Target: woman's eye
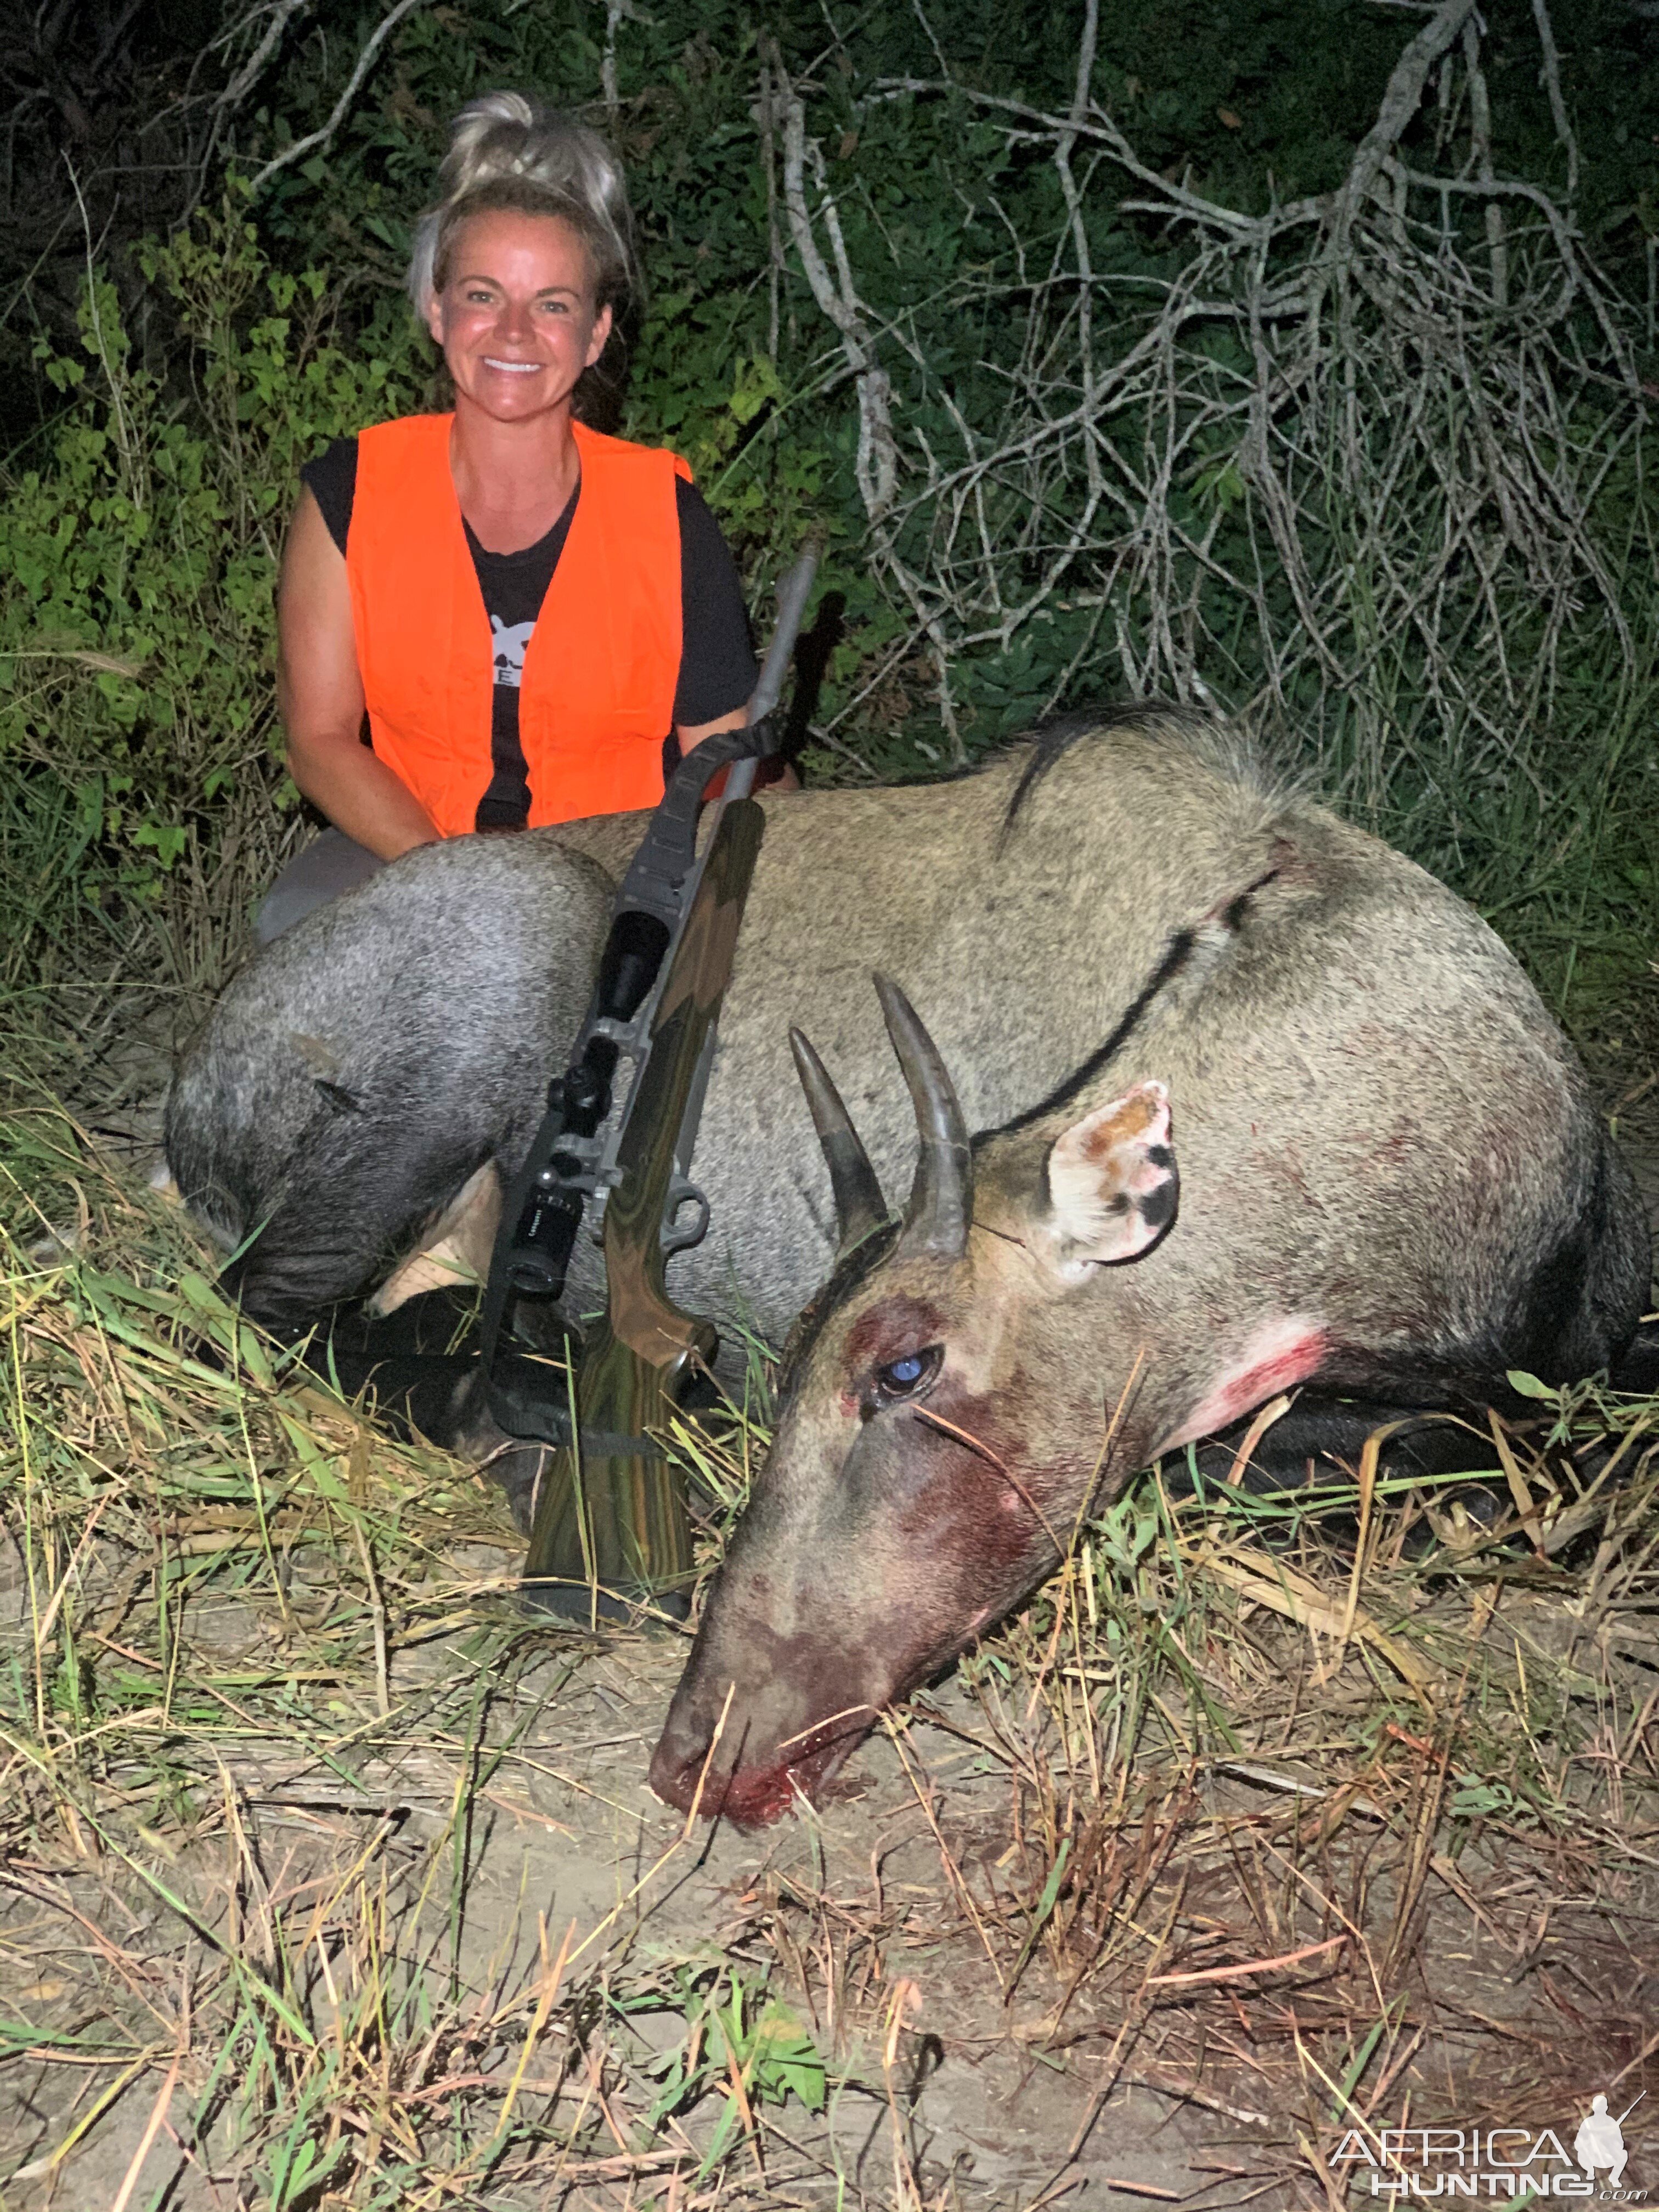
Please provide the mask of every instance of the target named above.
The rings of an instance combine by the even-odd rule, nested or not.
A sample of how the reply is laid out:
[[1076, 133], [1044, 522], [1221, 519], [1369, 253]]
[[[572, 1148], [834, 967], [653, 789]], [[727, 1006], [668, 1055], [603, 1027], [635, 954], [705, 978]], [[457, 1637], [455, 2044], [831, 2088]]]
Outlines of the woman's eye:
[[943, 1360], [943, 1346], [935, 1346], [912, 1352], [873, 1370], [874, 1395], [879, 1404], [892, 1404], [915, 1395], [935, 1378]]

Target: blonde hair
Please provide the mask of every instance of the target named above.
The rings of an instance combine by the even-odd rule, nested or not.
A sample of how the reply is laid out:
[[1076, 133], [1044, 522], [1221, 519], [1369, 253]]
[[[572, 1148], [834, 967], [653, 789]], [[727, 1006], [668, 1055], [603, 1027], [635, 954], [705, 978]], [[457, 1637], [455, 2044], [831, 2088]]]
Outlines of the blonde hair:
[[418, 220], [406, 283], [417, 314], [425, 317], [434, 294], [446, 282], [449, 253], [461, 226], [474, 215], [503, 210], [556, 216], [566, 222], [583, 240], [592, 268], [597, 305], [611, 307], [618, 319], [636, 300], [640, 287], [633, 246], [631, 216], [620, 162], [605, 140], [588, 127], [515, 92], [486, 93], [463, 106], [452, 126], [451, 145], [440, 170], [441, 199]]

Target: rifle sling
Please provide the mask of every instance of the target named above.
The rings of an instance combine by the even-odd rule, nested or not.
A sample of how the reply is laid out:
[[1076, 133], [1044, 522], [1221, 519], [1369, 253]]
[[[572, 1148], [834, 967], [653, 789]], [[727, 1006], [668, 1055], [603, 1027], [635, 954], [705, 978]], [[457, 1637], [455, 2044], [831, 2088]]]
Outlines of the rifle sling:
[[[489, 1385], [489, 1408], [498, 1426], [516, 1440], [568, 1449], [571, 1439], [571, 1421], [568, 1399], [570, 1386], [562, 1370], [550, 1367], [539, 1359], [510, 1352], [501, 1355]], [[583, 1425], [580, 1431], [582, 1458], [594, 1460], [613, 1456], [660, 1458], [665, 1455], [661, 1443], [652, 1437]]]

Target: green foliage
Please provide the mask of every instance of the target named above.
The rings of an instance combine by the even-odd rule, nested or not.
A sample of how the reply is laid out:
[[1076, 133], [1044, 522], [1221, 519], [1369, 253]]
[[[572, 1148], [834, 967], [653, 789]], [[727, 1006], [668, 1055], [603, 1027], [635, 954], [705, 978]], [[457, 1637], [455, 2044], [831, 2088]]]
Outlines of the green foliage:
[[[1063, 184], [1041, 132], [1012, 132], [977, 93], [1063, 113], [1073, 93], [1080, 13], [970, 0], [934, 20], [904, 0], [880, 0], [829, 40], [818, 10], [785, 8], [760, 22], [740, 0], [657, 8], [613, 25], [615, 101], [601, 101], [600, 24], [573, 0], [532, 11], [472, 0], [414, 18], [397, 42], [396, 85], [356, 112], [325, 155], [274, 181], [264, 219], [279, 255], [323, 222], [346, 253], [392, 270], [456, 103], [493, 82], [528, 84], [591, 112], [616, 135], [628, 163], [652, 289], [623, 427], [688, 453], [757, 592], [810, 524], [828, 538], [824, 582], [845, 599], [845, 638], [830, 663], [817, 719], [841, 749], [813, 756], [814, 772], [914, 775], [978, 752], [1047, 712], [1193, 672], [1223, 706], [1268, 701], [1279, 738], [1364, 820], [1418, 854], [1492, 912], [1559, 1000], [1619, 986], [1656, 925], [1654, 767], [1635, 735], [1650, 719], [1656, 686], [1595, 605], [1604, 592], [1622, 602], [1629, 638], [1655, 635], [1653, 497], [1611, 384], [1572, 424], [1577, 446], [1607, 455], [1585, 523], [1601, 573], [1568, 628], [1500, 542], [1447, 573], [1431, 453], [1396, 483], [1401, 410], [1436, 366], [1378, 331], [1379, 374], [1363, 397], [1364, 464], [1398, 537], [1380, 547], [1372, 509], [1353, 495], [1353, 454], [1329, 452], [1319, 391], [1300, 404], [1293, 370], [1273, 410], [1281, 449], [1303, 454], [1293, 497], [1304, 575], [1276, 562], [1277, 509], [1248, 466], [1234, 409], [1253, 365], [1247, 331], [1214, 316], [1184, 334], [1170, 472], [1152, 449], [1157, 410], [1139, 392], [1113, 416], [1100, 460], [1121, 505], [1029, 619], [1009, 620], [1085, 506], [1082, 441], [1042, 475], [1013, 464], [971, 480], [974, 460], [1068, 407], [1078, 379]], [[1131, 0], [1103, 26], [1093, 89], [1147, 167], [1251, 212], [1335, 186], [1371, 124], [1409, 26], [1357, 0], [1256, 0], [1244, 8]], [[1626, 11], [1596, 0], [1556, 23], [1568, 111], [1580, 131], [1583, 219], [1642, 283], [1639, 209], [1659, 178], [1640, 120], [1653, 59]], [[805, 99], [819, 249], [833, 259], [825, 204], [894, 396], [900, 478], [885, 558], [859, 491], [860, 407], [842, 349], [805, 282], [786, 210], [779, 67]], [[1124, 207], [1126, 179], [1092, 150], [1074, 164], [1097, 302], [1097, 374], [1130, 356], [1161, 296], [1192, 266], [1192, 235]], [[1498, 167], [1561, 189], [1566, 165], [1542, 82], [1529, 0], [1500, 0], [1481, 43]], [[1455, 166], [1471, 107], [1461, 64], [1437, 79], [1402, 143], [1424, 167]], [[296, 137], [326, 115], [336, 81], [310, 46], [268, 127]], [[1150, 482], [1178, 558], [1121, 578], [1109, 613], [1098, 577], [1134, 551], [1137, 504]], [[1430, 625], [1401, 619], [1401, 562], [1416, 568]], [[1487, 434], [1450, 395], [1443, 438], [1466, 446]], [[959, 94], [898, 90], [951, 76]], [[1461, 660], [1449, 684], [1431, 665], [1437, 651]], [[907, 597], [893, 564], [921, 581]]]
[[66, 400], [43, 461], [9, 479], [0, 510], [0, 769], [9, 806], [0, 823], [6, 878], [27, 908], [27, 924], [10, 937], [15, 990], [25, 951], [38, 985], [100, 945], [113, 971], [186, 977], [204, 902], [225, 921], [271, 866], [291, 799], [274, 770], [274, 576], [281, 532], [300, 462], [331, 437], [412, 402], [417, 386], [406, 340], [344, 349], [336, 341], [328, 279], [272, 268], [245, 216], [233, 205], [143, 255], [145, 273], [170, 305], [183, 343], [167, 377], [137, 356], [111, 285], [95, 279], [82, 302], [77, 355], [40, 351], [41, 372]]
[[[523, 84], [586, 112], [616, 137], [629, 167], [649, 289], [620, 428], [685, 453], [739, 556], [756, 607], [807, 530], [825, 541], [823, 582], [845, 607], [817, 712], [816, 776], [918, 775], [980, 752], [1042, 713], [1190, 674], [1223, 706], [1261, 703], [1348, 805], [1480, 901], [1560, 999], [1622, 988], [1659, 921], [1654, 759], [1655, 514], [1639, 438], [1615, 422], [1613, 385], [1568, 421], [1595, 488], [1585, 528], [1600, 578], [1565, 629], [1494, 538], [1492, 574], [1472, 558], [1444, 585], [1432, 466], [1398, 487], [1399, 544], [1422, 548], [1421, 597], [1463, 662], [1450, 690], [1437, 678], [1350, 474], [1357, 457], [1325, 449], [1317, 389], [1288, 386], [1273, 429], [1303, 472], [1293, 489], [1304, 577], [1277, 558], [1274, 514], [1237, 431], [1252, 348], [1223, 314], [1183, 330], [1169, 429], [1143, 390], [1111, 412], [1094, 449], [1119, 501], [1049, 590], [1042, 580], [1091, 498], [1081, 443], [1027, 469], [1015, 449], [1030, 424], [1067, 409], [1079, 374], [1071, 257], [1081, 239], [1093, 271], [1097, 374], [1118, 371], [1195, 252], [1188, 229], [1149, 219], [1096, 145], [1076, 153], [1077, 237], [1051, 143], [976, 102], [981, 93], [1063, 113], [1073, 93], [1078, 14], [967, 0], [932, 25], [908, 0], [880, 0], [836, 34], [814, 7], [757, 18], [744, 0], [674, 1], [617, 16], [606, 96], [606, 19], [580, 1], [465, 0], [407, 15], [329, 143], [141, 256], [132, 282], [94, 283], [74, 349], [37, 349], [52, 423], [5, 483], [0, 538], [0, 987], [26, 997], [66, 976], [189, 988], [217, 981], [295, 817], [276, 759], [271, 587], [300, 465], [333, 436], [427, 401], [430, 358], [397, 287], [456, 106], [490, 85]], [[1358, 0], [1254, 0], [1248, 9], [1131, 0], [1103, 27], [1093, 88], [1147, 166], [1247, 210], [1330, 188], [1343, 175], [1412, 27]], [[1585, 135], [1582, 204], [1592, 231], [1640, 261], [1659, 178], [1639, 129], [1642, 34], [1607, 0], [1558, 23], [1569, 107]], [[897, 495], [879, 531], [860, 490], [860, 404], [844, 347], [805, 279], [786, 209], [781, 70], [804, 100], [819, 249], [842, 254], [894, 394]], [[240, 125], [247, 172], [330, 117], [369, 16], [344, 0], [319, 0]], [[1483, 45], [1498, 165], [1559, 188], [1564, 171], [1525, 0], [1499, 0]], [[1381, 485], [1398, 455], [1382, 373], [1363, 410], [1363, 468]], [[1412, 157], [1429, 164], [1468, 103], [1433, 92], [1410, 128]], [[1431, 371], [1377, 344], [1399, 396]], [[1134, 565], [1154, 522], [1175, 550], [1163, 568]], [[974, 477], [975, 457], [1007, 447], [1012, 461]], [[1452, 393], [1448, 437], [1473, 445]]]
[[746, 1974], [738, 1965], [727, 1960], [718, 1970], [685, 1966], [676, 1969], [677, 1994], [687, 2023], [686, 2037], [647, 2068], [661, 2082], [646, 2123], [652, 2139], [670, 2116], [684, 2111], [714, 2092], [724, 2093], [725, 2101], [703, 2155], [699, 2179], [714, 2171], [744, 2118], [743, 2105], [781, 2105], [792, 2095], [813, 2112], [823, 2111], [827, 2090], [824, 2060], [793, 2009], [767, 1992], [764, 1978]]
[[1547, 1401], [1555, 1401], [1560, 1395], [1558, 1389], [1547, 1384], [1526, 1370], [1509, 1370], [1506, 1378], [1511, 1389], [1520, 1395], [1528, 1399]]
[[1493, 1817], [1514, 1822], [1532, 1811], [1525, 1798], [1505, 1784], [1472, 1774], [1459, 1774], [1447, 1808], [1455, 1820]]

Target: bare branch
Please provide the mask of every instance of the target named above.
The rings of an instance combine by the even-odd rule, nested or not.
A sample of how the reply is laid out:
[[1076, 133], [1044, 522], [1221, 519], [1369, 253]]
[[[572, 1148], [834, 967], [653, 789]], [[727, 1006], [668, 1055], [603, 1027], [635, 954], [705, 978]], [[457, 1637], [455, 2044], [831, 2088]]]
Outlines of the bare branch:
[[[292, 21], [308, 11], [314, 0], [272, 0], [268, 25], [252, 53], [213, 102], [216, 113], [234, 112], [240, 107], [280, 45]], [[222, 43], [230, 43], [244, 26], [240, 22], [222, 37]], [[242, 20], [244, 24], [261, 11], [255, 9]]]
[[936, 80], [908, 78], [880, 79], [872, 95], [879, 99], [908, 94], [954, 95], [990, 110], [1017, 116], [1034, 125], [1044, 134], [1073, 133], [1103, 143], [1124, 168], [1168, 204], [1170, 210], [1186, 212], [1202, 221], [1219, 222], [1243, 232], [1256, 228], [1256, 220], [1175, 185], [1140, 162], [1117, 125], [1098, 106], [1092, 109], [1087, 120], [1057, 117], [1018, 100], [980, 91], [950, 78]]
[[327, 145], [349, 112], [356, 96], [392, 31], [407, 16], [432, 0], [398, 0], [365, 44], [347, 83], [325, 125], [289, 147], [266, 164], [253, 178], [249, 190], [257, 194], [277, 173], [297, 162], [315, 149]]
[[610, 127], [614, 133], [617, 127], [619, 101], [617, 56], [618, 33], [623, 21], [649, 25], [653, 19], [632, 0], [606, 0], [606, 29], [601, 60], [601, 88]]
[[833, 277], [818, 246], [806, 198], [805, 172], [810, 161], [803, 101], [792, 90], [775, 47], [771, 55], [771, 70], [783, 95], [784, 142], [784, 197], [793, 239], [817, 304], [841, 334], [845, 355], [859, 391], [860, 431], [857, 471], [861, 497], [871, 521], [878, 521], [893, 499], [896, 465], [889, 402], [890, 381], [877, 359], [867, 318], [854, 289], [837, 213], [825, 179], [821, 151], [815, 143], [810, 149], [820, 219], [823, 222], [837, 265]]
[[1328, 261], [1334, 264], [1345, 252], [1354, 217], [1370, 191], [1382, 163], [1418, 111], [1429, 73], [1457, 38], [1474, 9], [1475, 0], [1445, 0], [1429, 23], [1407, 46], [1389, 78], [1376, 121], [1360, 144], [1334, 208]]
[[[1232, 209], [1144, 163], [1092, 93], [1096, 0], [1085, 0], [1072, 100], [1060, 114], [938, 77], [880, 80], [869, 100], [951, 97], [1054, 164], [1061, 206], [1045, 234], [988, 190], [959, 187], [964, 219], [990, 241], [928, 287], [870, 198], [853, 252], [803, 91], [769, 80], [784, 138], [784, 200], [798, 264], [859, 392], [859, 478], [874, 574], [911, 625], [866, 673], [865, 695], [902, 685], [920, 650], [933, 663], [945, 714], [967, 659], [1008, 653], [1032, 623], [1070, 623], [1051, 705], [1103, 660], [1116, 665], [1105, 687], [1211, 700], [1313, 731], [1328, 781], [1364, 811], [1437, 801], [1416, 760], [1455, 756], [1471, 787], [1542, 792], [1536, 761], [1564, 654], [1593, 643], [1607, 665], [1611, 713], [1631, 691], [1640, 657], [1621, 596], [1622, 546], [1596, 504], [1643, 435], [1637, 313], [1599, 273], [1566, 209], [1539, 185], [1499, 174], [1474, 0], [1428, 6], [1339, 191], [1259, 214]], [[1180, 235], [1182, 264], [1170, 280], [1095, 267], [1091, 230], [1106, 175], [1118, 179], [1115, 210]], [[970, 386], [941, 375], [930, 333], [952, 317], [992, 333]], [[1435, 150], [1421, 164], [1400, 159], [1399, 143], [1437, 75]], [[1659, 320], [1659, 254], [1654, 254], [1647, 320]]]
[[[1079, 134], [1090, 108], [1090, 92], [1098, 29], [1097, 0], [1086, 0], [1085, 24], [1080, 46], [1068, 129], [1058, 138], [1054, 156], [1069, 218], [1078, 279], [1078, 353], [1085, 410], [1092, 412], [1096, 403], [1096, 381], [1092, 341], [1093, 272], [1081, 198], [1073, 171], [1072, 161]], [[1084, 457], [1091, 501], [1097, 501], [1101, 489], [1099, 459], [1095, 440], [1085, 441]]]
[[1567, 155], [1566, 197], [1570, 208], [1577, 201], [1580, 155], [1565, 104], [1560, 82], [1559, 54], [1555, 44], [1547, 0], [1533, 0], [1533, 12], [1541, 52], [1541, 66], [1556, 134]]
[[[1474, 21], [1463, 23], [1462, 44], [1471, 102], [1471, 137], [1481, 182], [1490, 187], [1496, 181], [1492, 159], [1490, 99], [1480, 57], [1480, 41]], [[1502, 208], [1496, 198], [1488, 198], [1484, 210], [1492, 276], [1492, 292], [1494, 304], [1501, 309], [1508, 305], [1508, 257], [1505, 245]]]

